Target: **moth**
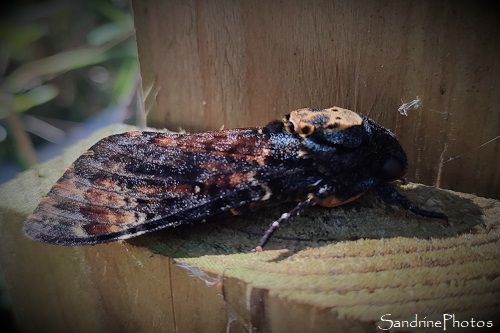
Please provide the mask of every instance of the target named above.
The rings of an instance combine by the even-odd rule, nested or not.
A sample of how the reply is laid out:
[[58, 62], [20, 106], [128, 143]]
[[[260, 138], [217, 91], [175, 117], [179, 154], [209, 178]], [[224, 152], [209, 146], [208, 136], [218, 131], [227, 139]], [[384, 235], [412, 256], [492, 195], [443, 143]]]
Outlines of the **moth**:
[[407, 156], [394, 134], [363, 115], [338, 107], [325, 109], [302, 108], [262, 127], [223, 130], [192, 134], [178, 134], [133, 131], [104, 138], [93, 146], [75, 161], [51, 189], [24, 224], [24, 232], [31, 239], [59, 245], [75, 245], [94, 244], [130, 238], [152, 231], [200, 221], [211, 216], [235, 213], [245, 207], [297, 201], [296, 206], [273, 222], [254, 250], [261, 251], [277, 228], [312, 205], [317, 204], [328, 207], [338, 206], [356, 199], [370, 189], [375, 189], [387, 204], [397, 203], [407, 210], [425, 217], [448, 220], [446, 214], [421, 209], [413, 204], [389, 183], [404, 176], [407, 168]]

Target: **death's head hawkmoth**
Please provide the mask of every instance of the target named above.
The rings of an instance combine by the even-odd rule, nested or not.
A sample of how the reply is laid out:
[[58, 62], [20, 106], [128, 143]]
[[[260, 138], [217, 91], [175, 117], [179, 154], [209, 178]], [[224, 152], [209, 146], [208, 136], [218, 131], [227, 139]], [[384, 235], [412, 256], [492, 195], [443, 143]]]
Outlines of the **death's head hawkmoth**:
[[194, 222], [219, 214], [229, 214], [247, 206], [296, 201], [298, 205], [273, 223], [256, 249], [261, 249], [279, 225], [312, 204], [332, 207], [354, 200], [370, 189], [375, 189], [386, 202], [399, 204], [406, 209], [422, 216], [447, 220], [446, 215], [421, 209], [395, 190], [390, 182], [403, 177], [407, 168], [407, 155], [393, 134], [372, 120], [348, 110], [336, 107], [321, 110], [306, 108], [293, 111], [281, 120], [273, 121], [263, 127], [224, 130], [192, 134], [179, 134], [134, 131], [107, 137], [98, 142], [75, 161], [52, 188], [25, 222], [24, 232], [30, 238], [44, 242], [62, 245], [94, 244], [133, 237], [147, 232]]

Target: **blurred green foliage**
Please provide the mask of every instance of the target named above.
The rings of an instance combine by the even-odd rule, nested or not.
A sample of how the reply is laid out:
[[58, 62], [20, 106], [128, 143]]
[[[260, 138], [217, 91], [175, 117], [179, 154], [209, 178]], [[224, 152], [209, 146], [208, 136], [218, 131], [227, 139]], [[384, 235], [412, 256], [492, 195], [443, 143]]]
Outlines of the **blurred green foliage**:
[[39, 119], [43, 130], [43, 122], [65, 131], [76, 122], [82, 122], [110, 106], [117, 105], [127, 106], [137, 89], [138, 75], [137, 53], [134, 37], [134, 27], [128, 1], [109, 0], [43, 1], [29, 0], [12, 3], [2, 10], [0, 25], [0, 126], [0, 141], [0, 160], [9, 159], [16, 159], [26, 167], [30, 164], [23, 160], [23, 153], [31, 148], [22, 138], [28, 138], [36, 145], [45, 142], [40, 137], [29, 132], [28, 126], [23, 126], [25, 117], [30, 116]]

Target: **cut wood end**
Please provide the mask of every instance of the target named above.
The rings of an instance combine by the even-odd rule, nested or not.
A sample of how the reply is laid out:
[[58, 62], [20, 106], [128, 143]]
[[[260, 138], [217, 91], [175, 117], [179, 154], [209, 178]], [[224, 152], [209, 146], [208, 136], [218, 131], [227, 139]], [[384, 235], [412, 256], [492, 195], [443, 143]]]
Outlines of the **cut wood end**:
[[[378, 321], [385, 312], [393, 314], [392, 319], [408, 318], [416, 312], [430, 317], [444, 313], [471, 314], [480, 318], [484, 309], [500, 309], [497, 300], [500, 296], [500, 201], [437, 189], [416, 184], [410, 184], [400, 189], [413, 200], [449, 213], [456, 227], [446, 227], [430, 219], [418, 217], [394, 207], [388, 207], [371, 198], [356, 204], [342, 208], [342, 212], [319, 209], [279, 230], [269, 245], [276, 250], [265, 250], [258, 255], [254, 253], [209, 255], [185, 258], [181, 260], [214, 274], [220, 274], [245, 282], [249, 287], [268, 290], [278, 298], [300, 303], [317, 309], [330, 309], [336, 318], [344, 320], [354, 320], [365, 323]], [[334, 219], [344, 216], [344, 220], [337, 229], [339, 240], [334, 240], [335, 232], [310, 237], [309, 242], [300, 240], [302, 234], [309, 235], [328, 227], [327, 218]], [[346, 235], [366, 236], [353, 240], [346, 239]], [[227, 234], [222, 230], [218, 237], [224, 238]], [[323, 227], [316, 227], [320, 220]], [[289, 240], [294, 231], [295, 239]], [[283, 233], [289, 227], [294, 230]], [[357, 231], [346, 232], [345, 228]], [[320, 237], [332, 239], [324, 241]]]

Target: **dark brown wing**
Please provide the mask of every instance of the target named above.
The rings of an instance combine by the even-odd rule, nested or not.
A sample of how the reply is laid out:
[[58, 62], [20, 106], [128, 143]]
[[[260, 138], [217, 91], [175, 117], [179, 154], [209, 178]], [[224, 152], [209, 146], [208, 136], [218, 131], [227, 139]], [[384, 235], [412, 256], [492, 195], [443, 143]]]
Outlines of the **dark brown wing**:
[[104, 138], [75, 161], [48, 193], [25, 223], [24, 230], [28, 237], [45, 242], [64, 245], [94, 244], [113, 240], [129, 238], [150, 231], [173, 226], [201, 219], [258, 201], [263, 201], [276, 197], [272, 192], [279, 188], [298, 189], [315, 180], [315, 172], [305, 180], [301, 176], [310, 163], [298, 157], [300, 140], [291, 134], [262, 134], [256, 129], [236, 129], [188, 135], [147, 132], [129, 132]]

